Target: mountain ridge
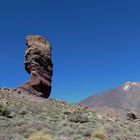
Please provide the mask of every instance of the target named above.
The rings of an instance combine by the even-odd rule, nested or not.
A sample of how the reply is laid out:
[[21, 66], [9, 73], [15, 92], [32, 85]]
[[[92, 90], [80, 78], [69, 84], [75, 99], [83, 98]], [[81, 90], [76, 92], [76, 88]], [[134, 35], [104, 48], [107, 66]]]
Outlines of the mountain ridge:
[[140, 113], [140, 82], [127, 82], [122, 85], [110, 90], [108, 90], [104, 92], [91, 96], [79, 102], [78, 104], [86, 106], [90, 108], [92, 108], [101, 113], [105, 113], [113, 115], [125, 116], [128, 113], [132, 111], [134, 111], [138, 113]]

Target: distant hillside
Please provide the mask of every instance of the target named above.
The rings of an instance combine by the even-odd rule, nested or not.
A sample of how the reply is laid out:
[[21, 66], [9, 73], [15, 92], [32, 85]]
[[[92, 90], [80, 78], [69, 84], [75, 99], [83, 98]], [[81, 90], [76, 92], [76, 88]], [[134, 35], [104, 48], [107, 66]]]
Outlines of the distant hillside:
[[124, 84], [123, 85], [116, 88], [112, 90], [107, 91], [99, 94], [97, 94], [86, 99], [78, 103], [79, 104], [87, 106], [94, 109], [98, 112], [105, 113], [113, 115], [125, 116], [127, 113], [132, 112], [140, 113], [140, 83], [136, 82], [128, 82]]
[[101, 115], [90, 109], [76, 105], [67, 103], [60, 101], [52, 99], [44, 99], [40, 97], [36, 97], [32, 95], [19, 93], [16, 89], [0, 89], [0, 140], [41, 140], [100, 140], [126, 140], [124, 139], [131, 140], [139, 140], [140, 136], [139, 125], [139, 120], [131, 121], [126, 119], [120, 118], [110, 117], [105, 115]]

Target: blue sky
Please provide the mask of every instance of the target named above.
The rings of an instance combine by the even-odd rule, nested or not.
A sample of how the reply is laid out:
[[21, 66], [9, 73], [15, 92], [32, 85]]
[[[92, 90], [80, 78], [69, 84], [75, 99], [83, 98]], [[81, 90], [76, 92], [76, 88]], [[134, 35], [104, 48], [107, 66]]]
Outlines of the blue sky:
[[25, 39], [26, 35], [33, 34], [42, 35], [48, 39], [52, 45], [53, 51], [54, 72], [52, 85], [53, 87], [51, 97], [70, 102], [77, 102], [96, 93], [110, 89], [120, 85], [127, 81], [140, 81], [140, 7], [140, 0], [63, 0], [26, 0], [22, 1], [16, 0], [6, 0], [0, 2], [0, 53], [0, 87], [17, 87], [28, 80], [29, 76], [24, 69], [24, 63]]

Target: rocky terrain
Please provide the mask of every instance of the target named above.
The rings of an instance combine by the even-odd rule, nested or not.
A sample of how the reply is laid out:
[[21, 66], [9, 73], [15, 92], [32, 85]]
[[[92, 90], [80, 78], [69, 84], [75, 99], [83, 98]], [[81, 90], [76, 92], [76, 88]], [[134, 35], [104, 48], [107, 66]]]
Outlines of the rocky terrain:
[[102, 115], [96, 112], [92, 109], [87, 108], [77, 105], [67, 103], [53, 99], [47, 99], [35, 96], [36, 95], [30, 95], [26, 93], [21, 93], [14, 89], [0, 89], [0, 140], [140, 140], [140, 119], [130, 120], [121, 118], [113, 117], [106, 115]]
[[126, 83], [114, 89], [98, 94], [97, 94], [86, 99], [80, 102], [79, 103], [79, 104], [87, 106], [91, 108], [94, 108], [97, 112], [104, 113], [117, 116], [123, 116], [125, 117], [126, 115], [131, 113], [137, 115], [135, 116], [140, 117], [140, 83], [136, 82], [126, 82]]
[[34, 94], [34, 95], [42, 97], [47, 98], [50, 96], [51, 89], [51, 85], [53, 70], [53, 66], [51, 58], [51, 46], [47, 40], [43, 37], [38, 35], [30, 35], [26, 37], [26, 41], [27, 49], [25, 55], [25, 63], [24, 61], [25, 66], [25, 70], [31, 75], [29, 81], [26, 83], [22, 85], [21, 85], [19, 89], [24, 92], [26, 91], [26, 93]]
[[[41, 36], [27, 36], [26, 42], [27, 46], [27, 50], [25, 54], [25, 67], [26, 71], [30, 74], [30, 78], [28, 82], [22, 85], [18, 88], [0, 88], [0, 140], [140, 140], [140, 118], [135, 114], [140, 112], [140, 83], [127, 83], [124, 85], [108, 92], [98, 95], [89, 98], [83, 101], [78, 105], [64, 102], [53, 99], [48, 99], [51, 91], [51, 85], [53, 70], [53, 66], [51, 58], [51, 47], [49, 43], [46, 39]], [[121, 118], [121, 114], [128, 114], [123, 118]], [[114, 113], [112, 112], [120, 114], [118, 115], [111, 115]], [[135, 111], [135, 113], [129, 113], [129, 111]], [[88, 105], [85, 107], [81, 105]], [[104, 112], [106, 114], [100, 114]]]

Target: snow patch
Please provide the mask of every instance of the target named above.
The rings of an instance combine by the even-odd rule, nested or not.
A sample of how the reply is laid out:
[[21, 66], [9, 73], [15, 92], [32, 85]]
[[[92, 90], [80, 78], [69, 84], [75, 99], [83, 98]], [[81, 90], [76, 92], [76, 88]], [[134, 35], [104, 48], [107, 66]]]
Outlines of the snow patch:
[[131, 87], [132, 89], [132, 86], [137, 85], [137, 82], [126, 82], [123, 86], [123, 90], [127, 92]]

